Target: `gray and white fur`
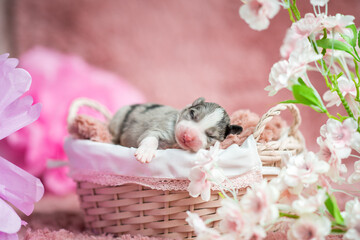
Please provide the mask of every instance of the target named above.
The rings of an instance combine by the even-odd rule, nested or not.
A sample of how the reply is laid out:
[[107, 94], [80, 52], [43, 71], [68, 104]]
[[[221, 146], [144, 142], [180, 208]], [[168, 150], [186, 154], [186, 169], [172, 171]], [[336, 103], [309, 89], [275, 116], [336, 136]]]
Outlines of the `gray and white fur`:
[[242, 131], [242, 127], [235, 125], [230, 125], [230, 118], [224, 109], [216, 103], [205, 102], [205, 98], [199, 98], [190, 105], [180, 111], [169, 106], [154, 104], [137, 104], [124, 107], [118, 110], [110, 122], [109, 129], [113, 137], [113, 143], [124, 146], [137, 148], [135, 156], [141, 163], [149, 162], [154, 158], [157, 149], [176, 148], [181, 148], [195, 152], [203, 148], [208, 148], [213, 145], [217, 141], [222, 141], [230, 134], [237, 134]]

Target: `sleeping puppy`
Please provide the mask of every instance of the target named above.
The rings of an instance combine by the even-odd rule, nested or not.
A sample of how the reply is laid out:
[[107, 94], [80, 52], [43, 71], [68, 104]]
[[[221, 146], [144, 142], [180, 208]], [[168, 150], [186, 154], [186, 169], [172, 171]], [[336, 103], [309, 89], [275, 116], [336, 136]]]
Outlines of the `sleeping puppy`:
[[155, 156], [157, 149], [176, 148], [181, 148], [192, 152], [196, 152], [200, 149], [206, 149], [213, 145], [217, 141], [222, 141], [230, 134], [239, 134], [242, 130], [242, 126], [230, 125], [230, 118], [224, 109], [216, 103], [205, 102], [205, 98], [199, 98], [190, 105], [180, 111], [168, 106], [155, 104], [137, 104], [121, 108], [114, 116], [110, 122], [109, 126], [109, 130], [113, 137], [113, 143], [124, 146], [137, 148], [135, 155], [136, 159], [143, 163], [149, 163]]

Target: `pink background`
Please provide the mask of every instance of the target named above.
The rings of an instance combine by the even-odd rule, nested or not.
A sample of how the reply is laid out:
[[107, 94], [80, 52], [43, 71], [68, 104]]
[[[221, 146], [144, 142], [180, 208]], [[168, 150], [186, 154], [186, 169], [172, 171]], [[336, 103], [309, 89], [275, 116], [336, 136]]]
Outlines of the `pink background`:
[[[38, 45], [56, 49], [62, 52], [79, 55], [90, 63], [120, 75], [144, 93], [148, 101], [166, 104], [181, 108], [201, 95], [209, 100], [217, 102], [231, 113], [238, 109], [249, 109], [261, 115], [274, 105], [280, 101], [292, 98], [288, 90], [283, 90], [274, 97], [269, 97], [264, 89], [268, 84], [268, 76], [271, 66], [280, 59], [279, 49], [286, 31], [291, 24], [286, 10], [282, 10], [271, 22], [269, 29], [259, 32], [250, 29], [246, 23], [239, 16], [238, 11], [242, 3], [238, 0], [221, 1], [217, 0], [178, 1], [170, 0], [125, 1], [109, 0], [105, 1], [87, 0], [68, 1], [56, 0], [17, 1], [10, 3], [13, 36], [12, 48], [19, 55]], [[318, 114], [311, 109], [301, 108], [303, 123], [301, 129], [307, 140], [309, 149], [317, 149], [315, 140], [319, 133], [319, 127], [327, 120], [326, 116]], [[360, 0], [333, 0], [329, 2], [330, 14], [338, 12], [359, 16], [360, 10]], [[304, 14], [311, 11], [310, 2], [298, 0], [300, 12]], [[314, 74], [311, 79], [315, 85], [323, 85], [323, 80], [320, 75]], [[359, 25], [359, 18], [354, 21]]]

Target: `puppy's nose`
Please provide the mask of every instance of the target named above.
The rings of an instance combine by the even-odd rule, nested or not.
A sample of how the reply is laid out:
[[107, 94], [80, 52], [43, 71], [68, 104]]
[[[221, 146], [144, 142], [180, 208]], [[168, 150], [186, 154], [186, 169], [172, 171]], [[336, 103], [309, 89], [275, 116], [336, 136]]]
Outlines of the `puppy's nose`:
[[192, 142], [194, 140], [194, 136], [190, 134], [186, 133], [183, 135], [183, 141], [189, 143], [187, 142]]

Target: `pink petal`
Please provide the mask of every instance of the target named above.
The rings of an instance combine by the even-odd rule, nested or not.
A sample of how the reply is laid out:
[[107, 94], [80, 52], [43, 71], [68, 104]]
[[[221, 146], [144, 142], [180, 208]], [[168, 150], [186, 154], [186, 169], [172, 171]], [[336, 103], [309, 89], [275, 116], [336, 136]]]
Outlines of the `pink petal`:
[[6, 54], [1, 54], [0, 57], [0, 64], [1, 64], [8, 58], [10, 54], [8, 53], [4, 53]]
[[17, 240], [19, 239], [17, 233], [11, 234], [4, 233], [0, 232], [0, 239], [3, 240]]
[[34, 203], [40, 200], [44, 193], [44, 188], [40, 180], [15, 165], [0, 157], [0, 186], [2, 187], [0, 190], [0, 197], [5, 200], [10, 202], [16, 207], [27, 215], [31, 214], [34, 208]]
[[[13, 68], [13, 66], [6, 66], [9, 60], [8, 59], [5, 63], [0, 65], [0, 77], [1, 81], [0, 96], [2, 96], [0, 100], [0, 113], [9, 105], [29, 90], [31, 83], [31, 78], [30, 74], [23, 69], [18, 68], [9, 70], [5, 68]], [[9, 64], [13, 64], [11, 60]]]
[[198, 182], [190, 182], [190, 183], [187, 190], [189, 191], [190, 196], [194, 197], [198, 197], [200, 195], [202, 188], [202, 184]]
[[203, 185], [201, 195], [202, 200], [207, 201], [211, 200], [210, 199], [211, 193], [211, 183], [207, 181], [205, 181], [207, 182]]
[[[17, 233], [20, 229], [21, 225], [21, 220], [19, 216], [16, 213], [5, 201], [0, 198], [0, 232], [11, 234]], [[1, 236], [0, 234], [0, 239], [2, 239]]]
[[18, 99], [5, 108], [3, 112], [0, 112], [0, 140], [6, 137], [12, 133], [16, 131], [33, 122], [39, 118], [41, 109], [41, 104], [36, 104], [31, 106], [33, 101], [31, 96], [26, 96], [26, 97]]
[[189, 180], [192, 181], [200, 181], [206, 177], [206, 173], [199, 167], [195, 167], [191, 169], [189, 176]]

